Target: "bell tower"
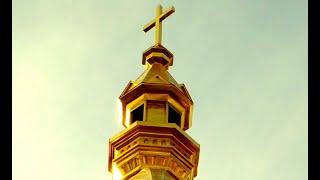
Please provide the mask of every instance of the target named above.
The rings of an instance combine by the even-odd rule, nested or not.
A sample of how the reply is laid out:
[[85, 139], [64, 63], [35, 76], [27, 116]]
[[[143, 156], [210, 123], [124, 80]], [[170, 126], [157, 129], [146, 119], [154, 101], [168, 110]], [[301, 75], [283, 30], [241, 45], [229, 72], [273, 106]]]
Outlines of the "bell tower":
[[109, 152], [108, 169], [113, 175], [114, 180], [122, 179], [139, 180], [170, 180], [177, 179], [192, 180], [197, 174], [197, 170], [199, 158], [200, 145], [188, 135], [185, 131], [191, 127], [192, 123], [192, 114], [193, 102], [184, 84], [180, 84], [168, 73], [169, 67], [173, 65], [173, 54], [161, 44], [162, 32], [162, 21], [176, 10], [172, 6], [163, 12], [160, 4], [156, 9], [156, 17], [147, 24], [143, 29], [146, 32], [155, 27], [155, 44], [142, 53], [142, 64], [146, 70], [135, 80], [130, 81], [121, 94], [119, 98], [122, 106], [122, 123], [125, 129], [113, 137], [109, 139]]

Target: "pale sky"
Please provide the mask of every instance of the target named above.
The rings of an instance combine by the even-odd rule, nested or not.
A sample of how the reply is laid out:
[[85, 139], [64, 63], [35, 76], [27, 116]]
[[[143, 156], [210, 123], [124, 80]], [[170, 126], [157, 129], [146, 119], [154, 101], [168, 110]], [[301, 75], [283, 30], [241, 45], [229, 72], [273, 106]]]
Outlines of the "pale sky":
[[13, 5], [13, 180], [112, 180], [111, 174], [107, 170], [108, 148], [108, 139], [124, 128], [117, 122], [116, 100], [129, 81], [137, 78], [144, 71], [141, 62], [142, 52], [153, 44], [154, 30], [144, 34], [142, 27], [154, 17], [156, 4], [161, 3], [165, 8], [171, 5], [175, 6], [176, 12], [163, 22], [163, 44], [176, 56], [170, 72], [177, 81], [186, 85], [194, 101], [193, 126], [187, 131], [201, 146], [197, 180], [307, 180], [307, 16], [307, 0], [208, 0], [196, 1], [174, 0], [30, 0], [14, 0]]

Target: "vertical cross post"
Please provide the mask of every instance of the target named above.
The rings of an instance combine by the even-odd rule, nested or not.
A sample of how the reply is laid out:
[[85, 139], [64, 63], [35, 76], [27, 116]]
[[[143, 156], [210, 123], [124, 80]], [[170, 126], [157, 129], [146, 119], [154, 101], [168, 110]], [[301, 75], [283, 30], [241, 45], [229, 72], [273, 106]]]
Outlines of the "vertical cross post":
[[162, 34], [162, 22], [157, 17], [161, 17], [160, 16], [162, 13], [162, 6], [160, 5], [158, 5], [156, 9], [156, 20], [155, 23], [156, 23], [155, 28], [156, 32], [155, 33], [155, 44], [161, 44]]

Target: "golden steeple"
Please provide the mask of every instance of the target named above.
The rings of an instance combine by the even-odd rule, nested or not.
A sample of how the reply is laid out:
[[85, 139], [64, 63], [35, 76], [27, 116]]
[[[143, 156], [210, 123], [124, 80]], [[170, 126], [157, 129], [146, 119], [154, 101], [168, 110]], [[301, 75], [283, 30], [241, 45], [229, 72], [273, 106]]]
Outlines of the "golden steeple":
[[162, 12], [162, 7], [159, 5], [156, 10], [156, 17], [142, 29], [146, 32], [155, 26], [155, 45], [143, 52], [142, 60], [145, 70], [136, 80], [130, 81], [122, 93], [119, 98], [122, 105], [122, 124], [127, 128], [109, 140], [109, 171], [113, 173], [115, 179], [193, 179], [197, 174], [197, 169], [199, 157], [200, 145], [184, 131], [191, 127], [193, 102], [184, 84], [180, 84], [172, 77], [168, 71], [168, 67], [173, 65], [173, 54], [163, 46], [161, 44], [162, 21], [176, 10], [172, 7]]

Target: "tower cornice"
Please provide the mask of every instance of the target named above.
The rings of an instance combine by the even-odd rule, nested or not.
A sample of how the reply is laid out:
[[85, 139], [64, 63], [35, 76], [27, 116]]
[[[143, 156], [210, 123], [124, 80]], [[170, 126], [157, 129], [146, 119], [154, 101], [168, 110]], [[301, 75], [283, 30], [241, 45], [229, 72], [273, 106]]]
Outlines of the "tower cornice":
[[132, 124], [126, 129], [116, 135], [109, 140], [109, 156], [108, 169], [111, 173], [113, 170], [113, 164], [117, 164], [117, 167], [124, 178], [122, 179], [128, 179], [136, 174], [145, 167], [154, 168], [162, 168], [166, 169], [179, 179], [186, 179], [190, 176], [190, 180], [197, 175], [197, 170], [199, 158], [200, 145], [176, 125], [174, 124], [157, 124], [141, 121], [143, 122], [136, 122]]

